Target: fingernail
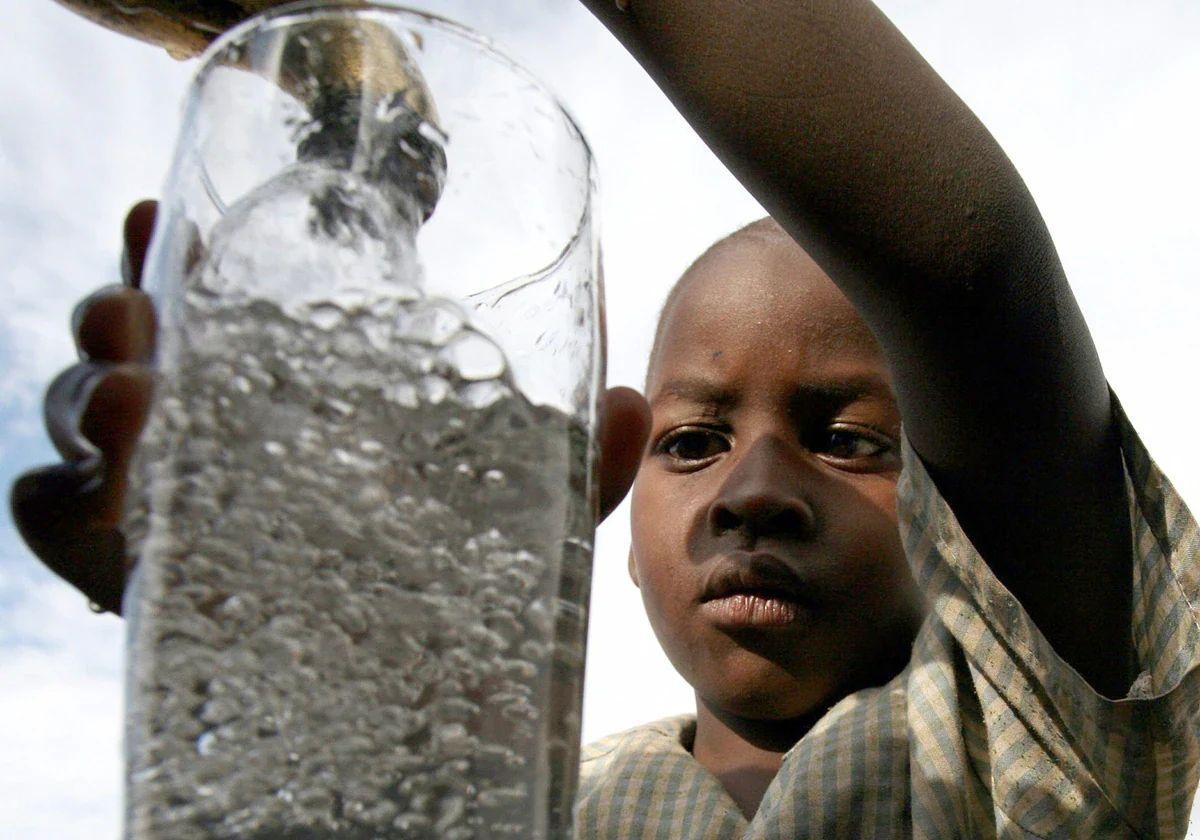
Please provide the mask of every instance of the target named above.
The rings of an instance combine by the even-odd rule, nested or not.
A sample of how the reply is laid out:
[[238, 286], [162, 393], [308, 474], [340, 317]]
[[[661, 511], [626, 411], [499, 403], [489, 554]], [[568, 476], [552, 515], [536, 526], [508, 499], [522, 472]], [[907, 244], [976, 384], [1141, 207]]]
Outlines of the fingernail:
[[44, 404], [45, 425], [52, 442], [63, 457], [83, 473], [93, 473], [100, 469], [102, 454], [98, 447], [86, 438], [81, 431], [81, 424], [92, 395], [111, 369], [111, 365], [88, 362], [72, 366], [55, 378], [49, 387]]
[[133, 279], [133, 269], [130, 255], [127, 247], [122, 247], [119, 270], [123, 285], [127, 287], [135, 287]]
[[[124, 245], [121, 262], [121, 274], [125, 285], [134, 288], [141, 288], [141, 275], [144, 267], [141, 263], [145, 257], [157, 216], [157, 202], [144, 200], [132, 207], [126, 216], [124, 227]], [[129, 246], [132, 241], [139, 252], [139, 261], [135, 263]]]

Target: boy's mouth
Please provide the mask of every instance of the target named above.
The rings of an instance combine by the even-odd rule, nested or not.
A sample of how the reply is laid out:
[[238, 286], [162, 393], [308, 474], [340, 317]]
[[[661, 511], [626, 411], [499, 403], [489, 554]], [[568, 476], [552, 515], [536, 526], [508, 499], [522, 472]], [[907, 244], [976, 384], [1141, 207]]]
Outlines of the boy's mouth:
[[739, 552], [722, 558], [708, 575], [700, 600], [701, 608], [717, 626], [729, 629], [783, 627], [794, 623], [799, 617], [804, 599], [804, 587], [797, 575], [782, 561], [770, 554]]

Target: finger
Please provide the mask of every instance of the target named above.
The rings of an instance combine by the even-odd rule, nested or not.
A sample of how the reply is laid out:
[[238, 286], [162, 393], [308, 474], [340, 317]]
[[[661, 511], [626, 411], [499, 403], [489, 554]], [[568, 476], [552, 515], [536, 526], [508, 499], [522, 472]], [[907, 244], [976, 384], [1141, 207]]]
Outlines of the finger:
[[602, 402], [599, 439], [600, 445], [600, 518], [601, 522], [619, 504], [629, 490], [637, 471], [650, 430], [650, 409], [644, 397], [632, 388], [618, 387], [607, 391]]
[[118, 527], [122, 515], [129, 463], [150, 403], [151, 381], [149, 370], [138, 364], [87, 362], [69, 368], [52, 383], [45, 404], [46, 421], [51, 440], [68, 462], [28, 472], [16, 480], [11, 493], [12, 515], [23, 538], [36, 555], [51, 569], [104, 609], [119, 613], [127, 571], [125, 541]]
[[148, 368], [132, 363], [121, 364], [85, 362], [68, 369], [51, 384], [45, 403], [45, 420], [51, 441], [81, 479], [91, 480], [95, 485], [88, 488], [98, 491], [96, 514], [101, 516], [104, 523], [115, 526], [120, 519], [127, 468], [148, 412], [152, 391], [152, 378]]
[[23, 538], [38, 557], [53, 571], [78, 589], [101, 608], [119, 614], [127, 574], [124, 539], [118, 529], [105, 523], [105, 517], [97, 517], [97, 509], [104, 505], [104, 482], [82, 473], [71, 464], [61, 464], [25, 473], [16, 480], [11, 493], [11, 506], [13, 518]]
[[153, 306], [148, 296], [141, 292], [124, 286], [113, 285], [105, 287], [90, 295], [77, 305], [72, 315], [72, 330], [81, 358], [114, 362], [147, 361], [153, 352], [156, 328], [156, 324]]
[[134, 205], [127, 214], [124, 225], [124, 248], [122, 256], [121, 271], [124, 283], [131, 288], [140, 288], [145, 259], [152, 235], [159, 202], [151, 200], [143, 200]]

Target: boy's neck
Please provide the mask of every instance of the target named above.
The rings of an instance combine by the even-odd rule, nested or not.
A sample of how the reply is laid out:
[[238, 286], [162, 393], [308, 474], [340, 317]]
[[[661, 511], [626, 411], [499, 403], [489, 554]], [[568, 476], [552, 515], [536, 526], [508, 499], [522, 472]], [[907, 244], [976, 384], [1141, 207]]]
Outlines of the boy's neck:
[[736, 716], [712, 707], [697, 695], [697, 721], [695, 738], [691, 748], [693, 756], [703, 767], [715, 776], [748, 820], [755, 814], [767, 789], [782, 765], [784, 754], [794, 746], [820, 717], [820, 713], [787, 720], [753, 720]]

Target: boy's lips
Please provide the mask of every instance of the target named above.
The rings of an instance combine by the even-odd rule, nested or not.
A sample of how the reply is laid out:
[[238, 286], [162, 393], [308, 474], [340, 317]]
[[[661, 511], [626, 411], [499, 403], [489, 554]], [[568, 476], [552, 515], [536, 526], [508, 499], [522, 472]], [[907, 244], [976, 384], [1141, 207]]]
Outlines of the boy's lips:
[[799, 616], [805, 599], [804, 586], [798, 576], [781, 560], [771, 554], [738, 552], [724, 557], [709, 571], [700, 599], [701, 610], [717, 625], [729, 629], [783, 627], [794, 623]]

